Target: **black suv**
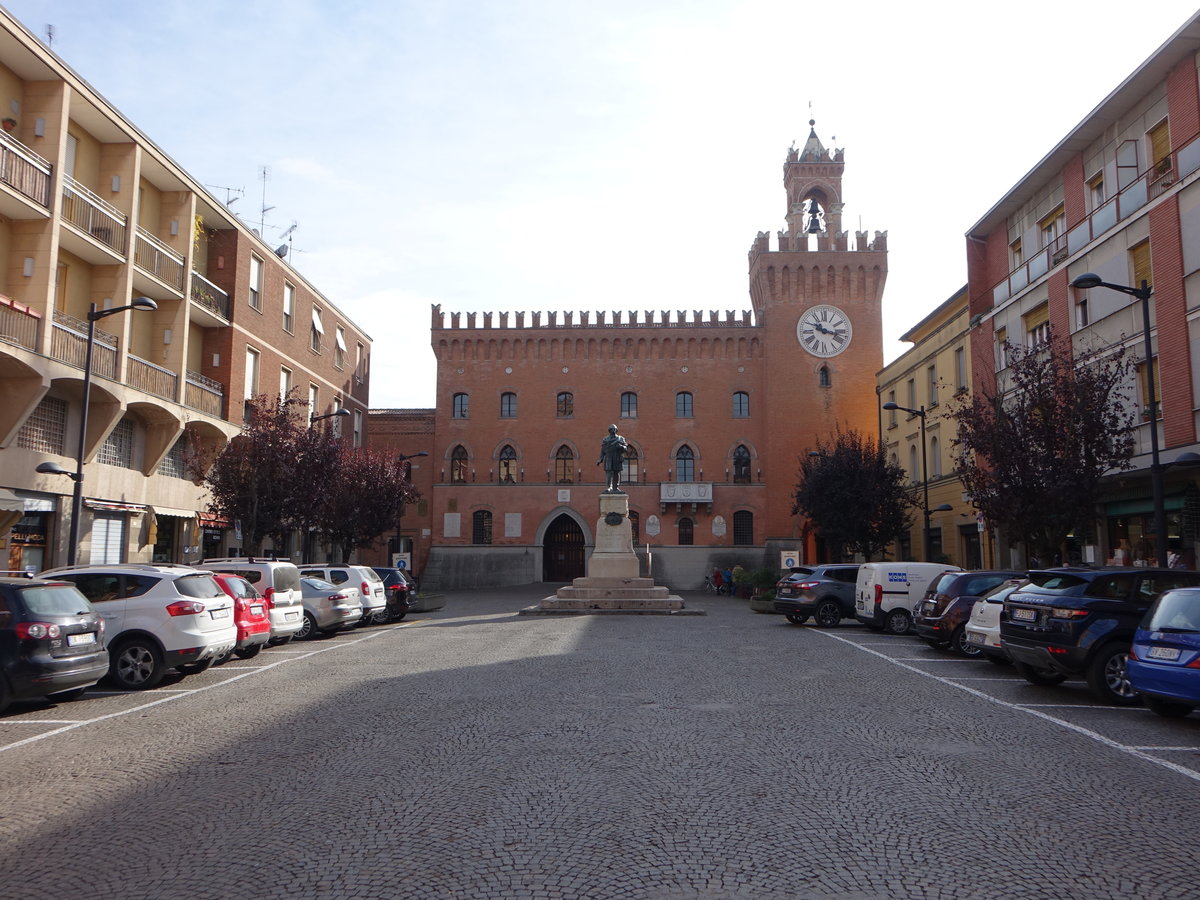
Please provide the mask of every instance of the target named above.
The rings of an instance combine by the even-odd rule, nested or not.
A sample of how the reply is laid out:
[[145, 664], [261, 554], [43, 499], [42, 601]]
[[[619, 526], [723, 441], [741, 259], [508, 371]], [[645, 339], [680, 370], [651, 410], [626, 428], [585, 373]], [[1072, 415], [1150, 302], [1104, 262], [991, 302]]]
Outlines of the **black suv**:
[[1014, 661], [1016, 671], [1033, 684], [1054, 685], [1073, 675], [1084, 675], [1092, 693], [1102, 701], [1116, 705], [1131, 705], [1139, 702], [1126, 676], [1126, 662], [1137, 625], [1152, 603], [1161, 593], [1174, 588], [1200, 585], [1200, 572], [1172, 569], [1136, 568], [1125, 567], [1098, 569], [1062, 568], [1029, 572], [1029, 583], [1007, 597], [1000, 619], [1002, 645]]
[[932, 582], [921, 602], [914, 608], [913, 627], [916, 634], [932, 646], [950, 649], [962, 656], [973, 658], [982, 655], [982, 647], [966, 642], [965, 627], [976, 601], [993, 588], [1011, 579], [1024, 577], [1026, 573], [1009, 570], [985, 570], [981, 571], [948, 571]]
[[835, 627], [843, 617], [854, 618], [854, 596], [858, 569], [858, 565], [837, 565], [831, 564], [812, 567], [797, 567], [785, 578], [777, 583], [773, 611], [783, 614], [792, 624], [801, 625], [811, 616], [819, 627]]
[[371, 567], [383, 580], [387, 602], [385, 609], [376, 613], [374, 617], [375, 624], [382, 624], [386, 622], [398, 622], [404, 619], [410, 610], [415, 593], [412, 589], [412, 585], [403, 571], [397, 568], [385, 567]]

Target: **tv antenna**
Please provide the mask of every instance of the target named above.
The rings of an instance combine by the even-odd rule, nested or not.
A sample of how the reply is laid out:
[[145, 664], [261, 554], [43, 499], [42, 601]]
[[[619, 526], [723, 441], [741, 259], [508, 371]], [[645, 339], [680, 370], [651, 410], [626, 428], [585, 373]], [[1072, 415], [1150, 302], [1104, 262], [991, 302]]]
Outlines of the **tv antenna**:
[[46, 35], [46, 40], [47, 46], [52, 48], [55, 32], [55, 26], [49, 22], [45, 27]]
[[292, 246], [292, 236], [298, 225], [298, 221], [293, 221], [291, 225], [280, 235], [280, 240], [286, 239], [286, 242], [279, 245], [274, 251], [277, 256], [285, 260], [290, 257]]
[[[227, 208], [239, 199], [245, 193], [244, 188], [238, 188], [208, 184], [204, 186], [217, 190], [222, 190], [226, 192], [226, 196], [225, 205]], [[234, 196], [235, 192], [238, 196]]]
[[260, 166], [260, 177], [262, 181], [262, 202], [259, 227], [258, 232], [261, 237], [265, 228], [265, 217], [268, 212], [276, 208], [275, 206], [268, 206], [266, 202], [266, 187], [270, 174], [269, 166]]

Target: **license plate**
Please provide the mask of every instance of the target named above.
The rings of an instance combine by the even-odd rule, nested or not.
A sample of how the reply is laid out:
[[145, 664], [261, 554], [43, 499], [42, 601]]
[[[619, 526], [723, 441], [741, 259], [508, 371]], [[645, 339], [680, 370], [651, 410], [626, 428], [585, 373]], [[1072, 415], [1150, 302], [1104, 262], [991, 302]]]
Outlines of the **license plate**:
[[1038, 612], [1034, 609], [1024, 608], [1014, 608], [1011, 613], [1011, 619], [1021, 621], [1036, 621]]
[[229, 618], [231, 615], [231, 608], [222, 608], [220, 609], [215, 609], [210, 611], [211, 619], [218, 619]]
[[985, 643], [985, 637], [982, 633], [976, 632], [968, 632], [967, 637], [968, 643], [981, 645]]
[[81, 645], [95, 643], [96, 637], [94, 632], [71, 634], [67, 635], [67, 646], [79, 646]]
[[250, 610], [251, 614], [258, 616], [263, 614], [264, 610], [263, 606], [259, 605], [251, 605]]
[[1174, 661], [1178, 659], [1181, 651], [1177, 648], [1155, 646], [1149, 649], [1148, 658]]
[[285, 621], [293, 621], [299, 618], [300, 612], [290, 611], [285, 613]]

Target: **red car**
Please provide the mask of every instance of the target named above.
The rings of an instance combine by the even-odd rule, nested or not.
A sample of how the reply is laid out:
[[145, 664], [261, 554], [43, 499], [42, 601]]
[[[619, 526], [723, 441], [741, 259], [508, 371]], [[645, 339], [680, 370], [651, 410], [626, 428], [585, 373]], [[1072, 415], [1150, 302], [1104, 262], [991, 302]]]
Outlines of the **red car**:
[[[242, 659], [250, 659], [257, 655], [267, 643], [270, 637], [270, 623], [267, 603], [250, 582], [240, 576], [223, 573], [212, 573], [219, 586], [234, 600], [234, 618], [237, 631], [237, 642], [232, 652]], [[226, 661], [227, 657], [219, 659], [218, 663]]]

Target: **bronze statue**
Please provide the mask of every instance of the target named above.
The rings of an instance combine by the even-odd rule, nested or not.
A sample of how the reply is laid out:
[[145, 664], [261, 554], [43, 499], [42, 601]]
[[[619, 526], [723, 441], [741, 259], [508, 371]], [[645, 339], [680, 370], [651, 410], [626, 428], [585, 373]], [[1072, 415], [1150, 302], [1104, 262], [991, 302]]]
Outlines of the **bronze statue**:
[[617, 425], [609, 425], [607, 436], [602, 439], [597, 465], [603, 465], [607, 476], [607, 486], [605, 492], [620, 493], [620, 479], [628, 445], [626, 439], [618, 433]]

